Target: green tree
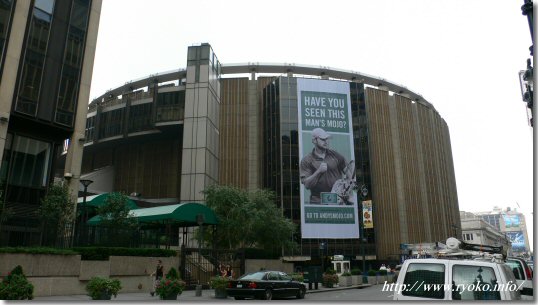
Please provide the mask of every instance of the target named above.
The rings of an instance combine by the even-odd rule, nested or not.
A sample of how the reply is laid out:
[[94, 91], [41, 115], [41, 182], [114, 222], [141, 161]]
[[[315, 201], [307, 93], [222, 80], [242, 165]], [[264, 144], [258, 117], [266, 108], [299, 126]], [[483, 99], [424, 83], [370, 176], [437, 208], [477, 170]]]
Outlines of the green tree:
[[42, 224], [42, 238], [44, 233], [45, 240], [44, 243], [48, 244], [52, 243], [46, 239], [46, 237], [52, 237], [53, 239], [52, 244], [56, 246], [61, 246], [63, 239], [66, 235], [66, 228], [68, 224], [72, 223], [73, 220], [74, 206], [70, 199], [69, 192], [67, 185], [58, 185], [54, 184], [49, 187], [47, 194], [46, 194], [41, 201], [41, 205], [38, 209], [38, 214]]
[[257, 245], [265, 249], [270, 249], [274, 245], [278, 245], [277, 248], [281, 247], [288, 250], [293, 249], [296, 245], [292, 238], [296, 231], [297, 227], [291, 220], [283, 216], [282, 212], [275, 204], [275, 193], [267, 190], [254, 190], [249, 193], [249, 197], [256, 215], [252, 225], [252, 233]]
[[138, 222], [133, 216], [128, 206], [128, 198], [125, 194], [117, 192], [109, 193], [102, 206], [97, 209], [97, 215], [101, 217], [100, 225], [108, 230], [106, 236], [108, 240], [103, 242], [107, 243], [116, 244], [129, 243], [129, 239], [134, 230], [136, 230], [138, 226]]
[[[272, 192], [265, 190], [246, 191], [235, 187], [212, 185], [204, 191], [207, 206], [213, 209], [219, 219], [219, 225], [217, 228], [216, 242], [219, 247], [225, 247], [232, 249], [254, 247], [260, 247], [267, 250], [284, 248], [289, 250], [297, 245], [292, 241], [292, 237], [296, 230], [295, 224], [290, 220], [283, 216], [281, 211], [276, 206], [274, 200], [275, 196]], [[209, 232], [206, 236], [213, 238]]]

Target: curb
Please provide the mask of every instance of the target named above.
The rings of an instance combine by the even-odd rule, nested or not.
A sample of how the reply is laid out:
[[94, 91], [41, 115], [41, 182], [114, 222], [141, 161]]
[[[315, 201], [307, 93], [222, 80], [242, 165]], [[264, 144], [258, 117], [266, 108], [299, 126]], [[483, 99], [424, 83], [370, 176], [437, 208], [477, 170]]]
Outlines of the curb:
[[308, 288], [306, 292], [307, 294], [314, 293], [319, 293], [326, 292], [343, 290], [356, 289], [360, 289], [372, 286], [374, 285], [368, 284], [363, 284], [361, 285], [357, 285], [342, 287], [333, 288], [325, 289], [317, 289], [308, 290]]

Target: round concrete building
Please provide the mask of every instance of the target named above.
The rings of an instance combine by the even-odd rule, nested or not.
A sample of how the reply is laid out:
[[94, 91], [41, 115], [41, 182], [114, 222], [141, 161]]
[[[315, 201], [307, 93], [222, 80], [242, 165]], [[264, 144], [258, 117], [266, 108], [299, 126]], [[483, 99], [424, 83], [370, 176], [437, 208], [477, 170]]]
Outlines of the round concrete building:
[[[82, 169], [83, 176], [96, 181], [89, 187], [92, 192], [122, 191], [128, 194], [137, 193], [147, 202], [157, 205], [187, 201], [205, 201], [201, 191], [211, 184], [231, 185], [247, 189], [266, 188], [275, 191], [277, 198], [275, 203], [285, 215], [301, 227], [294, 239], [300, 246], [294, 253], [282, 253], [285, 260], [307, 263], [325, 256], [342, 255], [353, 262], [364, 257], [370, 261], [397, 262], [405, 253], [401, 248], [402, 244], [441, 241], [459, 232], [460, 219], [453, 161], [448, 126], [432, 104], [421, 96], [401, 85], [363, 73], [320, 66], [251, 63], [241, 64], [221, 64], [209, 44], [189, 47], [186, 69], [157, 73], [110, 90], [91, 102], [88, 111]], [[305, 199], [310, 192], [302, 181], [301, 159], [311, 150], [315, 137], [313, 129], [321, 127], [330, 132], [333, 145], [347, 150], [343, 159], [354, 160], [354, 176], [356, 200], [347, 205], [330, 206], [323, 201], [317, 206]], [[353, 219], [340, 229], [335, 221], [328, 235], [316, 235], [324, 226], [323, 222], [305, 221], [307, 208], [313, 211], [337, 211], [346, 208]], [[345, 102], [341, 109], [333, 112], [323, 103], [311, 104], [337, 97]], [[372, 218], [363, 223], [364, 210]], [[316, 119], [305, 117], [312, 114], [315, 109]]]

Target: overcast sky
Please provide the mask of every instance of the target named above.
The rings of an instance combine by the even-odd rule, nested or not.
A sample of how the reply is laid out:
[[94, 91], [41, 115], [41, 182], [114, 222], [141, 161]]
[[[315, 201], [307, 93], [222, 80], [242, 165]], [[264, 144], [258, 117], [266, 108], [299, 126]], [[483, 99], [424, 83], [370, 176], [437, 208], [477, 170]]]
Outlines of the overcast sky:
[[209, 42], [222, 63], [266, 62], [317, 65], [356, 71], [384, 78], [403, 85], [427, 99], [447, 122], [451, 137], [460, 211], [489, 211], [495, 206], [515, 208], [525, 213], [529, 236], [532, 245], [533, 177], [533, 130], [528, 126], [524, 103], [521, 99], [518, 71], [525, 69], [531, 41], [527, 19], [521, 13], [522, 1], [475, 1], [461, 0], [439, 1], [426, 0], [364, 1], [290, 1], [248, 1], [104, 0], [102, 9], [90, 98], [94, 98], [126, 82], [156, 73], [186, 67], [187, 46]]

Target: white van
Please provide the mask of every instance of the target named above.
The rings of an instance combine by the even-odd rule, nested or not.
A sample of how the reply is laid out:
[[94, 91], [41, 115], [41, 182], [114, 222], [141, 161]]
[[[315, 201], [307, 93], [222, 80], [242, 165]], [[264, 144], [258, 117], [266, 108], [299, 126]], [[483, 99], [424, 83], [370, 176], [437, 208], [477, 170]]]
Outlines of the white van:
[[511, 269], [505, 264], [501, 262], [497, 262], [467, 259], [435, 259], [409, 259], [404, 262], [397, 280], [393, 287], [394, 293], [394, 300], [511, 300], [521, 300], [521, 296], [517, 282]]

